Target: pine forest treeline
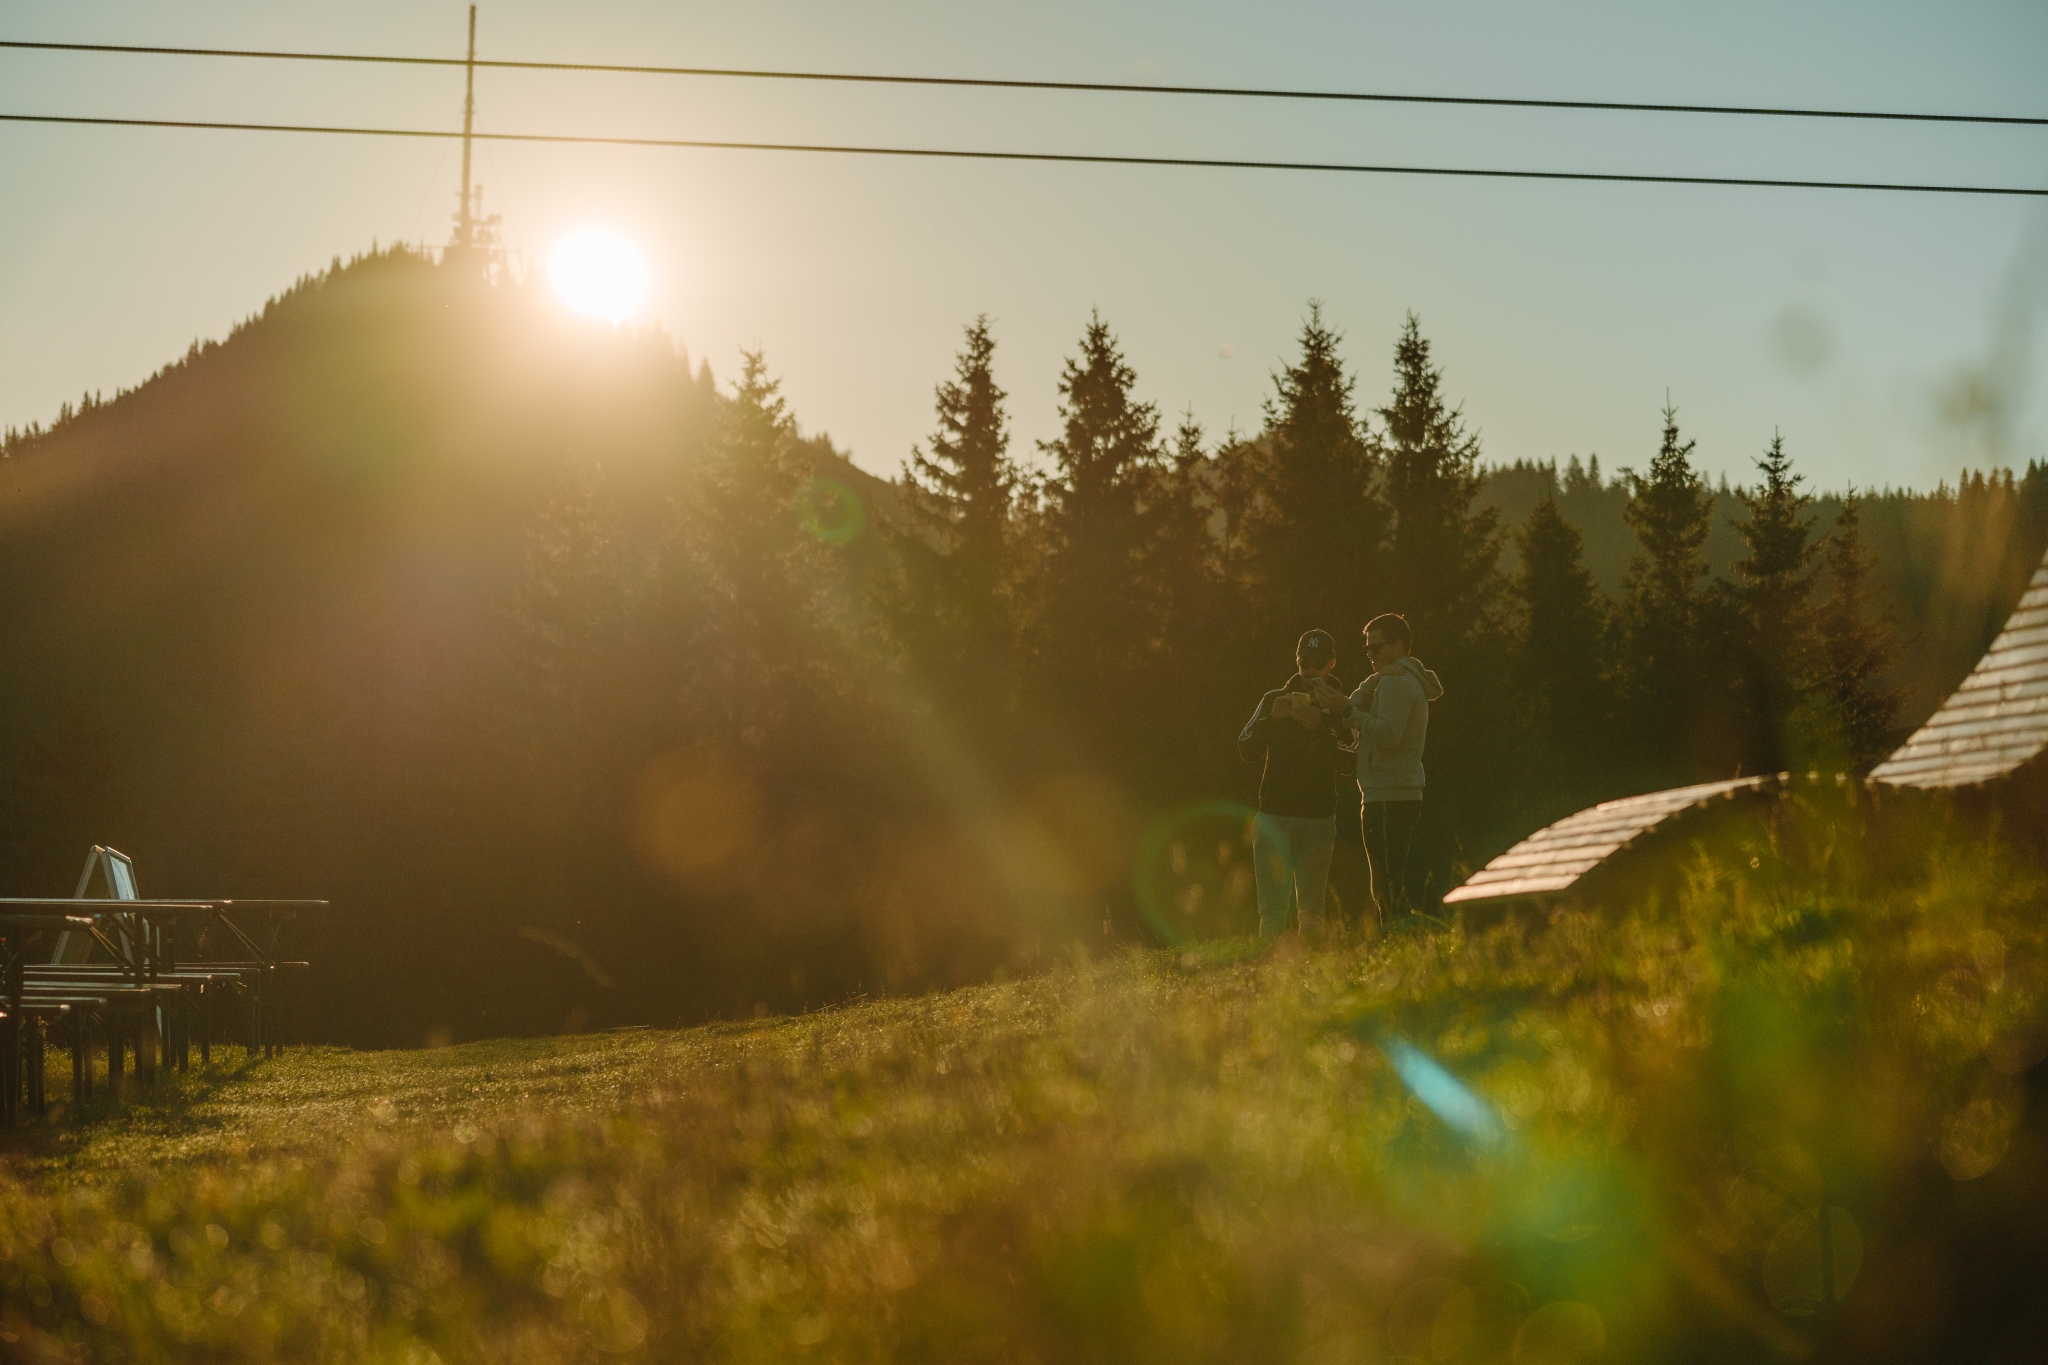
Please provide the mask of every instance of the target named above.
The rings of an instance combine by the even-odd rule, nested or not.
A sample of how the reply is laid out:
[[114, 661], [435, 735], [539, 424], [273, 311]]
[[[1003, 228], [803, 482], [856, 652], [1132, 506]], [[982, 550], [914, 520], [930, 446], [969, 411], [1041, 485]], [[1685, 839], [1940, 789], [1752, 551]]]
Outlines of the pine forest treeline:
[[[1203, 447], [1200, 432], [1184, 427], [1172, 462], [1160, 442], [1157, 411], [1131, 397], [1136, 378], [1100, 317], [1091, 319], [1063, 379], [1065, 435], [1044, 447], [1054, 471], [1034, 487], [989, 455], [977, 484], [1015, 489], [1008, 535], [983, 532], [976, 545], [1001, 546], [1010, 563], [1001, 574], [1007, 608], [1035, 622], [997, 652], [1018, 661], [1026, 696], [1057, 716], [1062, 739], [1082, 742], [1128, 789], [1167, 799], [1241, 787], [1205, 742], [1288, 671], [1293, 638], [1312, 625], [1337, 631], [1351, 678], [1364, 666], [1356, 645], [1364, 619], [1385, 609], [1408, 616], [1421, 654], [1448, 679], [1463, 680], [1432, 720], [1431, 873], [1438, 888], [1535, 821], [1629, 791], [1799, 765], [1859, 772], [1896, 742], [1895, 625], [1873, 596], [1856, 501], [1844, 501], [1824, 528], [1779, 438], [1757, 459], [1758, 491], [1739, 490], [1742, 555], [1723, 578], [1710, 575], [1705, 548], [1717, 509], [1671, 408], [1644, 474], [1625, 473], [1620, 515], [1636, 541], [1619, 600], [1610, 600], [1587, 569], [1582, 538], [1548, 495], [1512, 531], [1488, 498], [1478, 438], [1466, 429], [1415, 316], [1395, 342], [1392, 392], [1384, 405], [1362, 414], [1335, 335], [1312, 306], [1293, 362], [1276, 374], [1262, 434]], [[901, 562], [905, 594], [915, 602], [944, 601], [969, 554], [914, 532]], [[970, 326], [955, 381], [940, 390], [941, 449], [963, 392], [998, 395], [989, 323]], [[944, 657], [912, 659], [939, 713], [988, 715], [982, 682]], [[906, 487], [947, 526], [967, 525], [979, 503], [919, 455], [905, 471]], [[1003, 424], [997, 402], [981, 420], [990, 431]], [[1162, 527], [1198, 527], [1174, 541]]]
[[[1376, 362], [1310, 306], [1254, 433], [1212, 432], [1155, 404], [1108, 318], [1083, 319], [1058, 381], [1057, 435], [1020, 451], [997, 322], [974, 318], [933, 393], [932, 428], [887, 482], [800, 430], [767, 358], [750, 352], [723, 387], [657, 335], [566, 328], [531, 283], [481, 280], [400, 249], [335, 267], [137, 389], [9, 439], [0, 468], [0, 636], [18, 660], [0, 708], [0, 856], [18, 893], [68, 892], [86, 846], [111, 842], [136, 855], [151, 894], [328, 895], [347, 919], [303, 929], [325, 1035], [374, 1042], [729, 1014], [984, 977], [1088, 946], [1152, 937], [1135, 868], [1175, 812], [1240, 810], [1256, 784], [1233, 740], [1259, 694], [1285, 680], [1304, 629], [1334, 631], [1346, 681], [1361, 677], [1364, 621], [1399, 610], [1448, 692], [1432, 713], [1423, 858], [1432, 893], [1535, 827], [1596, 800], [1678, 783], [1787, 768], [1862, 771], [1974, 663], [2048, 543], [2048, 468], [1970, 477], [1932, 493], [1812, 494], [1787, 439], [1761, 439], [1741, 488], [1710, 486], [1676, 408], [1646, 412], [1644, 450], [1611, 477], [1594, 462], [1492, 464], [1415, 316]], [[1364, 896], [1355, 832], [1334, 881], [1348, 919]]]

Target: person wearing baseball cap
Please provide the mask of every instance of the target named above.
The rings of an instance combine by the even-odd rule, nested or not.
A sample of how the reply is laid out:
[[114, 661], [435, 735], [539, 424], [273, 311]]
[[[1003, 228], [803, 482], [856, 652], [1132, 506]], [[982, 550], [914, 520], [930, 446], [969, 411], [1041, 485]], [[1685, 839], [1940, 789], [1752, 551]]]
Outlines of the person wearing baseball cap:
[[1305, 934], [1318, 935], [1325, 929], [1325, 897], [1335, 841], [1336, 777], [1352, 771], [1356, 763], [1343, 703], [1330, 710], [1317, 700], [1318, 694], [1343, 698], [1341, 690], [1332, 692], [1336, 665], [1336, 638], [1326, 630], [1310, 630], [1301, 636], [1296, 649], [1296, 672], [1286, 685], [1265, 694], [1238, 739], [1242, 760], [1262, 764], [1254, 853], [1260, 937], [1267, 940], [1284, 932], [1293, 918]]

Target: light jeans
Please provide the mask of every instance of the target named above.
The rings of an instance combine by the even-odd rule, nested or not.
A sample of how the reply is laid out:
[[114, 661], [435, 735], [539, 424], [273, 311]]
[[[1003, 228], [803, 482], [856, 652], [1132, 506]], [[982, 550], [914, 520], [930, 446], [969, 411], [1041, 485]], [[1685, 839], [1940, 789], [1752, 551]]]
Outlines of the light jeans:
[[1335, 840], [1334, 816], [1309, 818], [1261, 813], [1256, 816], [1254, 854], [1260, 938], [1272, 938], [1285, 931], [1298, 906], [1299, 927], [1305, 934], [1320, 934], [1325, 926], [1325, 897]]

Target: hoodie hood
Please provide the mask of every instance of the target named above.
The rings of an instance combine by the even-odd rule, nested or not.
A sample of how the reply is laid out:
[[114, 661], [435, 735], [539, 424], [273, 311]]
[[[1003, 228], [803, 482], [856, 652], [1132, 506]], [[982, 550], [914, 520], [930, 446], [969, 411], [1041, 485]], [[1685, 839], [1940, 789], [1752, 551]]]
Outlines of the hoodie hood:
[[1407, 655], [1398, 661], [1398, 666], [1404, 668], [1412, 674], [1422, 686], [1426, 699], [1432, 703], [1442, 698], [1444, 694], [1444, 688], [1437, 674], [1423, 665], [1421, 661], [1412, 655]]

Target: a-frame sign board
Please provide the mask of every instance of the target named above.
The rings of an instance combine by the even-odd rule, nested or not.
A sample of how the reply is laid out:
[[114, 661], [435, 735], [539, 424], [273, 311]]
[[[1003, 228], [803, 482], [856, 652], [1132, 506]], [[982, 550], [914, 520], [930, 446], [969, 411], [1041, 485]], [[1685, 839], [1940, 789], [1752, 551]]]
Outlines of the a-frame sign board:
[[[132, 901], [139, 899], [133, 860], [113, 848], [95, 845], [89, 853], [73, 896], [78, 899], [122, 900]], [[52, 961], [61, 964], [82, 964], [89, 961], [94, 944], [90, 934], [68, 930], [58, 936]], [[96, 874], [103, 889], [100, 894], [91, 894]]]

